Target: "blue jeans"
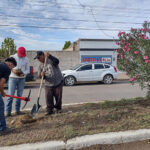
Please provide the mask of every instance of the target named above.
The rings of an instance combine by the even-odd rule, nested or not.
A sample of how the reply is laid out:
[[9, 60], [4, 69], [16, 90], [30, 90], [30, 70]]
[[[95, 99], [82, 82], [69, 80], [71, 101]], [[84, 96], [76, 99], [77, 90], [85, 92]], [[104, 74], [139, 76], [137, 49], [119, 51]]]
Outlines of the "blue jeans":
[[[22, 96], [25, 83], [25, 78], [9, 78], [8, 85], [8, 94], [10, 95], [14, 95], [15, 93], [16, 88], [17, 90], [17, 96], [21, 97]], [[11, 114], [12, 108], [13, 98], [9, 98], [7, 99], [6, 108], [6, 112], [7, 114]], [[18, 112], [20, 111], [21, 100], [20, 99], [16, 99], [15, 106], [15, 111]]]
[[4, 131], [2, 130], [6, 129], [6, 123], [4, 113], [4, 104], [3, 99], [1, 93], [0, 95], [0, 131]]

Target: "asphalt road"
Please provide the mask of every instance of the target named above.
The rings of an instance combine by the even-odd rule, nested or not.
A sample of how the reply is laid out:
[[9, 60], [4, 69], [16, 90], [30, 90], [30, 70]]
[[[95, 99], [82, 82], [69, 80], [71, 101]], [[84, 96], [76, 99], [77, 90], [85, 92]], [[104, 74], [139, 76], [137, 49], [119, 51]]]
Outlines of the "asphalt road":
[[[70, 87], [64, 86], [63, 91], [63, 104], [81, 103], [86, 102], [92, 102], [110, 100], [118, 100], [122, 98], [127, 98], [142, 97], [146, 95], [146, 90], [143, 90], [143, 92], [137, 84], [133, 85], [132, 85], [127, 81], [123, 81], [119, 80], [121, 81], [116, 81], [112, 84], [110, 85], [106, 85], [102, 83], [93, 83], [81, 84]], [[30, 86], [32, 87], [25, 88], [23, 95], [23, 96], [27, 96], [30, 88], [32, 90], [31, 95], [31, 102], [28, 103], [26, 107], [27, 108], [29, 109], [32, 108], [33, 104], [36, 103], [38, 92], [38, 87], [33, 86], [35, 87]], [[43, 107], [45, 106], [44, 87], [43, 88], [41, 94], [40, 103]], [[6, 101], [6, 99], [8, 98], [4, 98], [5, 103]], [[14, 109], [14, 103], [13, 105], [13, 111]], [[24, 103], [25, 102], [22, 102], [22, 106]], [[7, 89], [5, 91], [7, 94]]]

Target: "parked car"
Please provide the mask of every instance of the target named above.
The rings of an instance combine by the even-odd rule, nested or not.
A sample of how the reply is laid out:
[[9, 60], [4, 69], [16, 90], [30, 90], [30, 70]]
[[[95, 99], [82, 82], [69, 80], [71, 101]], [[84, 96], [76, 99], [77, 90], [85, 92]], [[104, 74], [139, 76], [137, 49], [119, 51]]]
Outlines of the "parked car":
[[81, 63], [69, 70], [66, 70], [62, 71], [62, 73], [64, 77], [64, 84], [68, 86], [70, 86], [74, 85], [74, 84], [79, 82], [98, 81], [102, 81], [106, 84], [111, 84], [115, 78], [116, 80], [118, 75], [116, 67], [108, 64], [100, 63]]
[[33, 66], [30, 66], [30, 70], [29, 74], [27, 74], [26, 78], [26, 82], [33, 81], [34, 81], [34, 71]]

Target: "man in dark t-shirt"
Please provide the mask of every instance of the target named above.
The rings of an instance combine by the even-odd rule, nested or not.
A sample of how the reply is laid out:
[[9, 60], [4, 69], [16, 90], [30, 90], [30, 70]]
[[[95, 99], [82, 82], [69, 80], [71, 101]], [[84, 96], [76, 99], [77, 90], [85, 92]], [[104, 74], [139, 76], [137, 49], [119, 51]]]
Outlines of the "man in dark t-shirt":
[[0, 134], [10, 131], [12, 130], [6, 127], [6, 123], [4, 113], [4, 105], [3, 98], [1, 97], [5, 97], [4, 86], [5, 83], [8, 79], [12, 69], [17, 65], [16, 60], [14, 58], [10, 57], [11, 58], [7, 58], [5, 61], [5, 63], [0, 63]]

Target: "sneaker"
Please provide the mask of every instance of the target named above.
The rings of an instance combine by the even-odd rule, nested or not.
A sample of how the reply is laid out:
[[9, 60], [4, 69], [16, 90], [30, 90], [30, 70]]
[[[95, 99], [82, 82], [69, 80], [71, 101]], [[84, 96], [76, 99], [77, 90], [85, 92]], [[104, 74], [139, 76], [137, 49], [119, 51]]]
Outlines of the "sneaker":
[[26, 113], [19, 111], [14, 113], [16, 114], [14, 115], [24, 115]]
[[45, 115], [46, 116], [52, 115], [53, 113], [53, 111], [49, 111], [51, 112], [46, 112]]
[[6, 114], [6, 117], [11, 117], [12, 116], [11, 113], [10, 114]]
[[6, 127], [4, 130], [0, 131], [0, 135], [4, 135], [10, 133], [14, 131], [14, 128], [10, 128]]

